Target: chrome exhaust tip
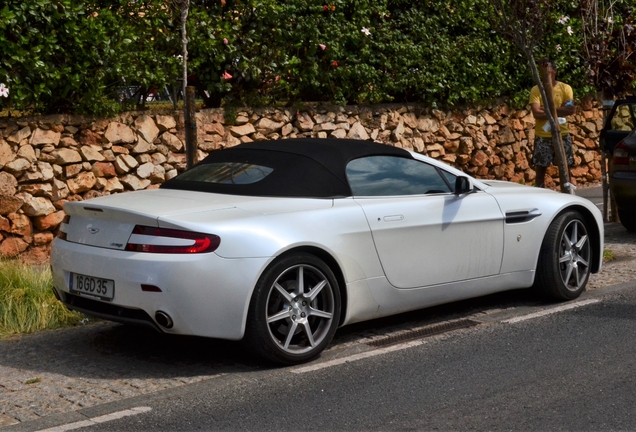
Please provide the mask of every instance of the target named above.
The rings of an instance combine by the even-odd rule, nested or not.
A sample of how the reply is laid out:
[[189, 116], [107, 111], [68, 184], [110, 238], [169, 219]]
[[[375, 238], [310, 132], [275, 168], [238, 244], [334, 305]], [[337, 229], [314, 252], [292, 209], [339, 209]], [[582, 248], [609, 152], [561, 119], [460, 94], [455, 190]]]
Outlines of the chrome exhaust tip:
[[170, 316], [166, 313], [162, 311], [157, 311], [155, 314], [155, 319], [157, 323], [158, 324], [162, 327], [168, 329], [172, 328], [174, 324], [173, 321]]

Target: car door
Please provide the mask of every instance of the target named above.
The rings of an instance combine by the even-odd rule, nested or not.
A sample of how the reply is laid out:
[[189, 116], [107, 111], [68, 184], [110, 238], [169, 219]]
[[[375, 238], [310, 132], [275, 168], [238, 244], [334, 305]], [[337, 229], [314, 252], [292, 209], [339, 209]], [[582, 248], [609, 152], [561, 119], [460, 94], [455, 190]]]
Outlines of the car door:
[[504, 219], [496, 200], [488, 194], [478, 191], [458, 196], [453, 193], [455, 176], [432, 165], [418, 160], [389, 156], [373, 156], [352, 161], [347, 168], [347, 176], [356, 201], [363, 209], [370, 227], [377, 252], [387, 278], [393, 286], [404, 289], [428, 286], [495, 275], [500, 272], [503, 250], [503, 233]]
[[633, 131], [636, 124], [636, 97], [629, 98], [616, 101], [605, 121], [605, 123], [600, 135], [600, 145], [602, 150], [611, 156], [617, 144], [629, 135]]

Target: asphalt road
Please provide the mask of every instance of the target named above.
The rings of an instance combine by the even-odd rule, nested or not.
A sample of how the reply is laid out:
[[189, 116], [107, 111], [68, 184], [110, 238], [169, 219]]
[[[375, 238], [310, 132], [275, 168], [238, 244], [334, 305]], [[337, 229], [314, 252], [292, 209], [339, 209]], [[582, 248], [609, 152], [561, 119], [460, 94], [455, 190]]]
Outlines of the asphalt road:
[[[516, 322], [509, 320], [529, 315], [494, 310], [482, 316], [480, 325], [388, 347], [377, 355], [359, 358], [350, 349], [347, 362], [332, 361], [330, 366], [313, 370], [306, 367], [254, 370], [229, 374], [163, 394], [137, 398], [109, 408], [111, 413], [135, 408], [141, 413], [97, 424], [83, 429], [94, 431], [129, 431], [152, 430], [180, 431], [203, 430], [268, 430], [277, 431], [324, 430], [634, 430], [636, 426], [636, 317], [636, 289], [632, 288], [586, 297], [574, 308]], [[324, 365], [324, 359], [312, 366]], [[97, 409], [92, 418], [100, 418]]]

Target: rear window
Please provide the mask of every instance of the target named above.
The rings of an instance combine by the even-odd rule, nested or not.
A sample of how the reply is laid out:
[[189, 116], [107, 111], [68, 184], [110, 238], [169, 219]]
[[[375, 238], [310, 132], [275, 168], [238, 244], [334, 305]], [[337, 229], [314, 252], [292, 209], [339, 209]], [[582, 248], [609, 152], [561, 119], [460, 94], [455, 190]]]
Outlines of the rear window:
[[244, 185], [256, 183], [262, 180], [273, 172], [273, 168], [257, 164], [238, 162], [218, 162], [198, 165], [187, 171], [179, 175], [177, 179], [183, 181], [188, 181], [231, 185], [229, 184], [240, 185]]

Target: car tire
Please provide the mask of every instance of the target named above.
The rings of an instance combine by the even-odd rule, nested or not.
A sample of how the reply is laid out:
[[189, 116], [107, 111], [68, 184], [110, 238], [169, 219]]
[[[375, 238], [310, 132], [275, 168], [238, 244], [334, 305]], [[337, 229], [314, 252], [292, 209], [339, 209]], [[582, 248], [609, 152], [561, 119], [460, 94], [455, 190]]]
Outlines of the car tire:
[[636, 232], [636, 218], [633, 213], [626, 211], [627, 210], [618, 209], [618, 213], [620, 222], [628, 232]]
[[249, 308], [247, 325], [243, 341], [252, 352], [267, 360], [282, 364], [296, 364], [305, 362], [315, 357], [323, 351], [332, 339], [339, 324], [341, 303], [339, 287], [332, 271], [323, 261], [312, 255], [303, 253], [284, 256], [274, 262], [260, 277], [252, 296]]
[[544, 238], [540, 251], [535, 278], [535, 288], [541, 293], [552, 299], [561, 301], [575, 299], [584, 291], [591, 271], [591, 266], [592, 249], [585, 220], [578, 212], [568, 211], [558, 216], [549, 227]]

